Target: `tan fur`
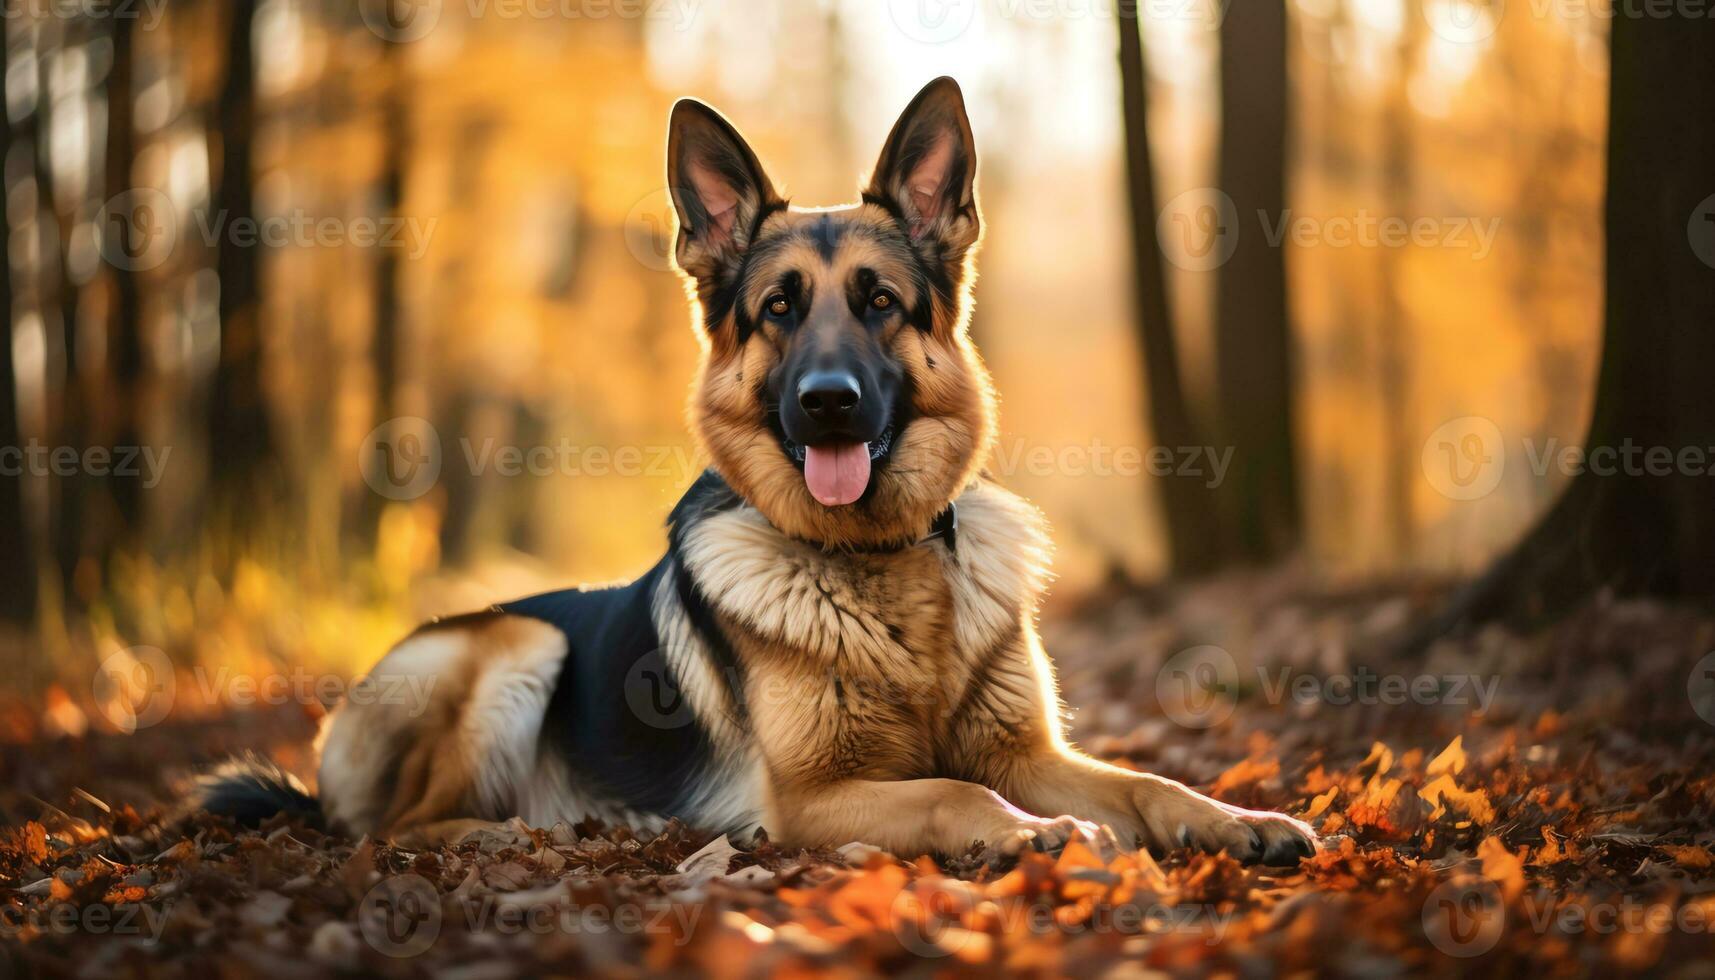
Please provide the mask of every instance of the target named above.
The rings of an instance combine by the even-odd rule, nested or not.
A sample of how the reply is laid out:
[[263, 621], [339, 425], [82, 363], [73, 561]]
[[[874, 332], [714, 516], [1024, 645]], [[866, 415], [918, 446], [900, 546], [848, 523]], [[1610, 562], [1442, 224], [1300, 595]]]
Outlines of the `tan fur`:
[[373, 668], [364, 682], [375, 695], [351, 698], [326, 718], [319, 741], [321, 760], [319, 779], [324, 805], [332, 822], [360, 833], [395, 830], [453, 817], [508, 817], [516, 805], [513, 788], [535, 761], [535, 735], [541, 723], [541, 706], [532, 717], [526, 709], [533, 698], [544, 705], [567, 649], [561, 633], [533, 619], [496, 615], [463, 618], [456, 625], [424, 627], [400, 643]]

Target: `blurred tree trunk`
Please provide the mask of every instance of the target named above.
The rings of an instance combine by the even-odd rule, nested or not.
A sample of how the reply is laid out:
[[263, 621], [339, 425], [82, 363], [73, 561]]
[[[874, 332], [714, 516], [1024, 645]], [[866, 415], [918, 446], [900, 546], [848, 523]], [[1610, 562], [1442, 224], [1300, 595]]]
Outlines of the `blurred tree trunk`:
[[[401, 53], [404, 45], [383, 39], [381, 60], [384, 91], [380, 104], [383, 154], [378, 191], [378, 216], [383, 221], [400, 218], [404, 191], [406, 162], [410, 155], [406, 80]], [[397, 247], [380, 247], [376, 250], [372, 345], [372, 358], [377, 426], [398, 415], [400, 308], [399, 297], [400, 261]], [[373, 490], [364, 496], [365, 505], [360, 532], [372, 546], [377, 541], [382, 513], [389, 500]]]
[[[1148, 131], [1148, 89], [1136, 0], [1120, 0], [1116, 9], [1131, 236], [1134, 250], [1133, 279], [1139, 345], [1148, 400], [1148, 419], [1156, 444], [1169, 447], [1204, 445], [1187, 406], [1179, 372], [1177, 344], [1156, 224], [1158, 211]], [[1211, 569], [1217, 559], [1213, 501], [1200, 481], [1166, 476], [1159, 481], [1170, 572], [1197, 573]]]
[[[36, 554], [26, 508], [24, 489], [25, 474], [21, 471], [15, 475], [0, 473], [0, 554], [6, 557], [0, 564], [0, 620], [23, 625], [32, 621], [36, 610]], [[0, 447], [22, 447], [24, 443], [18, 398], [20, 393], [14, 358], [14, 305], [10, 256], [11, 228], [7, 208], [0, 208], [0, 314], [4, 315], [7, 328], [0, 340]], [[0, 200], [9, 199], [11, 189], [4, 167], [13, 143], [10, 120], [0, 119]], [[0, 42], [0, 80], [6, 77], [8, 45]]]
[[[260, 326], [260, 255], [256, 245], [240, 246], [231, 234], [222, 234], [216, 246], [216, 269], [219, 279], [220, 350], [208, 414], [211, 514], [219, 530], [238, 532], [253, 528], [257, 519], [271, 513], [281, 497], [278, 481], [283, 477], [263, 384], [264, 347]], [[256, 0], [234, 0], [229, 14], [225, 84], [216, 106], [219, 161], [215, 206], [225, 229], [254, 219], [252, 145], [256, 121], [253, 40]]]
[[[112, 287], [108, 340], [109, 411], [112, 446], [137, 447], [144, 445], [143, 422], [145, 411], [140, 301], [137, 280], [131, 271], [107, 263], [103, 267]], [[131, 189], [131, 176], [135, 153], [133, 114], [134, 98], [134, 64], [133, 33], [135, 17], [113, 17], [112, 22], [113, 60], [106, 85], [107, 107], [106, 197], [110, 200]], [[135, 538], [142, 528], [142, 479], [134, 475], [114, 474], [107, 482], [121, 537]]]
[[[85, 185], [87, 160], [56, 160], [58, 154], [75, 152], [75, 144], [57, 145], [53, 139], [58, 113], [73, 111], [68, 103], [87, 98], [87, 90], [66, 91], [73, 81], [55, 70], [60, 63], [53, 52], [81, 47], [86, 24], [79, 18], [50, 18], [38, 28], [36, 117], [38, 138], [34, 142], [38, 187], [42, 195], [40, 220], [53, 225], [49, 240], [58, 246], [40, 264], [46, 280], [42, 288], [44, 332], [63, 354], [63, 377], [56, 395], [57, 416], [52, 423], [54, 449], [67, 448], [81, 454], [89, 446], [93, 401], [99, 391], [99, 378], [89, 377], [90, 357], [85, 355], [79, 320], [81, 285], [74, 280], [72, 235], [88, 190]], [[52, 475], [54, 510], [50, 544], [66, 602], [75, 604], [100, 585], [93, 566], [85, 566], [83, 559], [94, 552], [99, 518], [93, 506], [92, 477], [79, 466]]]
[[1604, 347], [1586, 450], [1614, 455], [1611, 473], [1583, 469], [1536, 527], [1454, 600], [1447, 611], [1415, 638], [1418, 645], [1463, 624], [1500, 619], [1529, 622], [1560, 613], [1600, 590], [1706, 600], [1715, 594], [1715, 508], [1712, 504], [1710, 447], [1715, 446], [1715, 390], [1708, 375], [1715, 356], [1715, 206], [1709, 199], [1715, 188], [1715, 114], [1692, 110], [1662, 93], [1715, 92], [1715, 21], [1617, 16], [1612, 21], [1612, 61], [1605, 226], [1606, 252]]
[[[1218, 270], [1214, 340], [1217, 400], [1221, 439], [1234, 450], [1230, 470], [1220, 491], [1223, 553], [1227, 559], [1264, 562], [1294, 551], [1301, 539], [1302, 523], [1295, 460], [1293, 361], [1283, 243], [1270, 243], [1261, 236], [1239, 234], [1232, 257]], [[1285, 0], [1255, 0], [1230, 7], [1221, 28], [1220, 57], [1222, 124], [1218, 185], [1232, 200], [1242, 222], [1262, 213], [1271, 221], [1281, 221], [1286, 208], [1287, 60], [1287, 15]]]

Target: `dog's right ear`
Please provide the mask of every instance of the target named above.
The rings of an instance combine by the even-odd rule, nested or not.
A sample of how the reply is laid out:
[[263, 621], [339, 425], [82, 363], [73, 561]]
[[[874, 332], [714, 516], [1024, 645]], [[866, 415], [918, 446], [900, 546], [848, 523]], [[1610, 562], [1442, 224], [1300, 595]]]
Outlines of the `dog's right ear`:
[[675, 103], [670, 116], [667, 155], [668, 186], [679, 221], [675, 255], [679, 267], [695, 278], [723, 279], [735, 272], [761, 209], [781, 203], [755, 154], [738, 132], [723, 116], [702, 102], [686, 98]]

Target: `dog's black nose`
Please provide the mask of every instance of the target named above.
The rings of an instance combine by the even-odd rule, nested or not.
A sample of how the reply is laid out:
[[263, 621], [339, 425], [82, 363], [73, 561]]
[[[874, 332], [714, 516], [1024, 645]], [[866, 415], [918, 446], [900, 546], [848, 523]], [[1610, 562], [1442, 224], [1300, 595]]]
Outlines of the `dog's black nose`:
[[800, 406], [809, 418], [820, 424], [829, 426], [848, 425], [855, 420], [861, 400], [861, 391], [858, 381], [851, 373], [843, 371], [821, 371], [806, 375], [800, 382], [797, 395]]

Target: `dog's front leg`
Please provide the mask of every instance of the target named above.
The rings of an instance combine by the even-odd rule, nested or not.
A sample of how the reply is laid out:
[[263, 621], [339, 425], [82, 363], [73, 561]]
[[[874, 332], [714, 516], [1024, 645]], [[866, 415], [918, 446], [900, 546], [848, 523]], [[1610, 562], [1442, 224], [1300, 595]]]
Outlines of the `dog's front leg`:
[[990, 856], [1009, 855], [1030, 848], [1054, 852], [1075, 834], [1095, 834], [1096, 826], [1070, 817], [1043, 818], [1019, 809], [988, 788], [956, 779], [927, 778], [895, 781], [849, 779], [777, 789], [769, 825], [783, 842], [796, 846], [837, 846], [858, 840], [904, 856], [932, 853], [959, 855], [981, 840]]
[[998, 651], [949, 717], [944, 736], [945, 755], [956, 761], [955, 774], [991, 787], [1020, 807], [1039, 813], [1063, 813], [1110, 826], [1125, 846], [1147, 846], [1160, 852], [1179, 847], [1228, 852], [1244, 860], [1287, 865], [1314, 851], [1315, 834], [1306, 824], [1282, 814], [1248, 810], [1214, 800], [1167, 778], [1122, 769], [1087, 757], [1069, 746], [1063, 736], [1052, 668], [1028, 625], [1013, 644]]
[[1314, 852], [1315, 833], [1309, 826], [1284, 814], [1244, 809], [1204, 796], [1171, 779], [1122, 769], [1089, 758], [1064, 745], [1046, 744], [1003, 765], [997, 775], [997, 789], [1021, 806], [1046, 812], [1065, 812], [1111, 826], [1123, 844], [1164, 851], [1178, 846], [1227, 852], [1243, 860], [1286, 866]]

